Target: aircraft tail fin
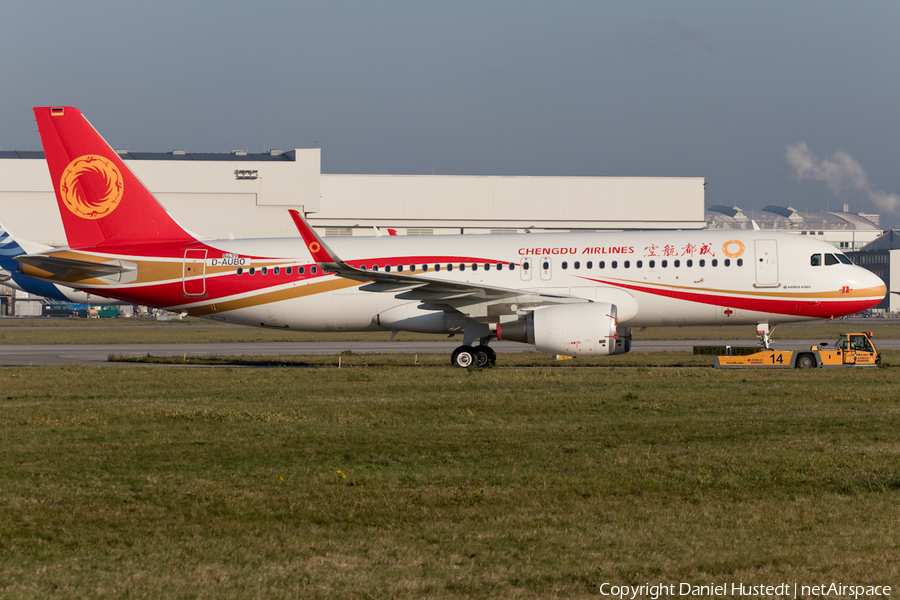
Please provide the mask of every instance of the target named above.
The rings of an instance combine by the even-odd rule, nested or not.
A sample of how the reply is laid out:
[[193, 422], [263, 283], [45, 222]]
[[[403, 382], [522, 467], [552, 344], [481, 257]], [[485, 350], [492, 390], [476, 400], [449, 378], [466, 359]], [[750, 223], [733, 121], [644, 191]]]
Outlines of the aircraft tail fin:
[[171, 242], [189, 242], [196, 239], [175, 221], [92, 126], [76, 107], [35, 107], [34, 111], [67, 238], [70, 247], [77, 248], [138, 243]]

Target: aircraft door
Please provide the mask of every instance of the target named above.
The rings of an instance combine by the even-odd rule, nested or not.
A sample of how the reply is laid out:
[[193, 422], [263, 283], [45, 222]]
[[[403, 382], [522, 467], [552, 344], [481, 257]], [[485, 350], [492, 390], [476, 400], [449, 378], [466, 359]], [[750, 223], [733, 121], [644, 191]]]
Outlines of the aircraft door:
[[540, 270], [541, 279], [545, 281], [550, 281], [552, 274], [552, 262], [551, 257], [545, 256], [540, 258], [540, 263], [538, 266]]
[[777, 252], [777, 244], [776, 240], [755, 240], [756, 287], [777, 287], [779, 280]]
[[202, 296], [206, 293], [205, 286], [205, 270], [207, 251], [206, 249], [187, 249], [184, 256], [183, 271], [183, 296]]
[[534, 266], [533, 260], [530, 256], [525, 258], [523, 258], [520, 264], [520, 273], [522, 281], [530, 281], [532, 277], [532, 273]]

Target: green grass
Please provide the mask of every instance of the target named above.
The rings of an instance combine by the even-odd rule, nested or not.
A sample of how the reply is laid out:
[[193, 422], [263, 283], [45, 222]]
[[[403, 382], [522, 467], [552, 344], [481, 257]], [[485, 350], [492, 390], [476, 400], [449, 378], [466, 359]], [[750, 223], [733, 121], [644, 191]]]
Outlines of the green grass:
[[102, 368], [9, 368], [0, 370], [0, 591], [3, 598], [70, 597], [193, 598], [489, 598], [597, 597], [600, 584], [745, 582], [755, 584], [849, 582], [894, 585], [900, 582], [898, 506], [900, 499], [900, 369], [789, 371], [718, 371], [711, 369], [496, 369], [469, 371], [447, 368], [169, 368], [130, 366]]

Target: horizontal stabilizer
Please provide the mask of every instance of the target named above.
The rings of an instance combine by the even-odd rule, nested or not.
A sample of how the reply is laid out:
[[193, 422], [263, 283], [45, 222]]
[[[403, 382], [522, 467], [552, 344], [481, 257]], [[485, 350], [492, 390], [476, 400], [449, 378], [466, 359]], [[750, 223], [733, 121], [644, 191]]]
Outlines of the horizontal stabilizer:
[[75, 276], [82, 275], [88, 278], [98, 278], [118, 275], [136, 270], [136, 265], [130, 265], [118, 260], [101, 263], [37, 254], [32, 255], [22, 255], [14, 258], [21, 264], [27, 265], [51, 273], [58, 278], [71, 278]]

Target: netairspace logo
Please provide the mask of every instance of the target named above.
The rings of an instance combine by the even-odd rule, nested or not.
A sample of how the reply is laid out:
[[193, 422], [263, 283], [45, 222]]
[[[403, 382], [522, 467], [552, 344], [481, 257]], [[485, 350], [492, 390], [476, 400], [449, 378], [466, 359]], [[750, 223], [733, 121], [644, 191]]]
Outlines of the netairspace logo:
[[676, 584], [617, 585], [604, 581], [599, 590], [602, 596], [624, 599], [648, 598], [654, 600], [662, 598], [727, 596], [732, 597], [758, 597], [803, 598], [819, 597], [824, 598], [845, 598], [890, 597], [892, 590], [891, 586], [875, 585], [849, 585], [839, 582], [823, 583], [812, 585], [784, 583], [773, 585], [755, 585], [740, 583], [703, 584], [699, 585], [684, 582]]

